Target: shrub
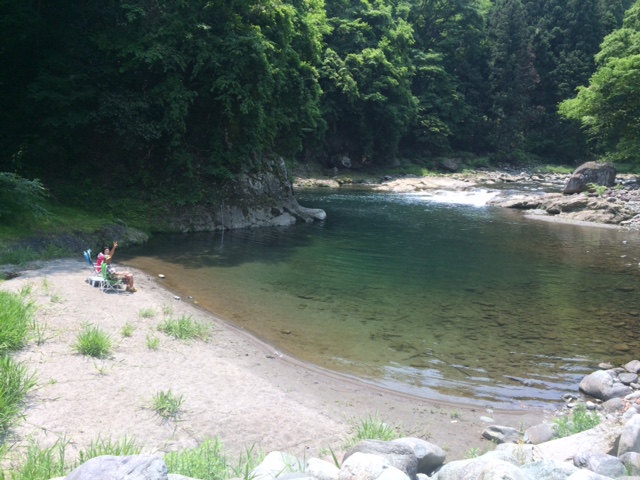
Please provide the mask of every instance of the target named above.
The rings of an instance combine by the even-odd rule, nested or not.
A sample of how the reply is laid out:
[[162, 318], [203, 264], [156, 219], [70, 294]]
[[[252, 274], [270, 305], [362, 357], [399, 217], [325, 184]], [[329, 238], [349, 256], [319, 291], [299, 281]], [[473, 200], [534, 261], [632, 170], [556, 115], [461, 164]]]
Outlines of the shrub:
[[176, 420], [181, 412], [183, 401], [184, 400], [183, 395], [177, 395], [172, 393], [171, 388], [167, 392], [161, 391], [154, 396], [152, 403], [153, 410], [162, 418], [166, 420]]
[[39, 180], [28, 180], [23, 178], [16, 174], [7, 172], [0, 172], [0, 219], [18, 219], [23, 220], [25, 215], [35, 218], [48, 216], [49, 212], [43, 206], [48, 195], [47, 191]]
[[596, 426], [600, 423], [601, 419], [597, 412], [593, 411], [589, 412], [583, 404], [580, 404], [573, 408], [571, 414], [554, 420], [555, 438], [561, 438], [594, 428]]

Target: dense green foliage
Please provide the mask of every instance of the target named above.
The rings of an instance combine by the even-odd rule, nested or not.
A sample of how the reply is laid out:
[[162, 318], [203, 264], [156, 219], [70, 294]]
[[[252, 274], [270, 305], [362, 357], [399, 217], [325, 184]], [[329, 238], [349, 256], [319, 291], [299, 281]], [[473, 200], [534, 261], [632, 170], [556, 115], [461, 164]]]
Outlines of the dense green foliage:
[[[60, 199], [82, 203], [85, 192], [112, 201], [125, 190], [145, 191], [183, 205], [208, 201], [213, 188], [242, 172], [257, 168], [271, 155], [320, 160], [329, 167], [336, 157], [347, 156], [357, 164], [389, 165], [408, 157], [423, 165], [442, 155], [488, 155], [498, 161], [515, 163], [532, 154], [564, 161], [580, 161], [594, 153], [578, 120], [587, 125], [606, 153], [612, 148], [628, 159], [636, 154], [635, 111], [619, 111], [636, 92], [629, 89], [637, 68], [637, 5], [627, 13], [624, 28], [619, 28], [631, 0], [288, 0], [171, 1], [109, 0], [99, 2], [0, 0], [0, 171], [40, 179]], [[562, 107], [565, 119], [558, 114], [557, 104], [570, 98], [583, 85], [577, 100]], [[599, 54], [600, 43], [609, 34]]]
[[590, 79], [588, 87], [579, 87], [577, 98], [563, 101], [560, 111], [569, 118], [579, 119], [597, 141], [603, 152], [608, 153], [613, 160], [631, 161], [636, 164], [640, 159], [640, 91], [638, 87], [640, 83], [640, 2], [637, 2], [626, 14], [622, 28], [616, 30], [605, 38], [600, 51], [596, 57], [597, 70]]

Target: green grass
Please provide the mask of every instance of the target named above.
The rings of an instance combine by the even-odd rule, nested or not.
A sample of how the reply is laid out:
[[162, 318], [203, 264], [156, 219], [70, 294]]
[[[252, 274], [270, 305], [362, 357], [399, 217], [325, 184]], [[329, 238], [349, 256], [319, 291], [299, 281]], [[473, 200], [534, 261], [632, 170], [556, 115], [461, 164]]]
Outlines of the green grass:
[[145, 309], [141, 309], [138, 311], [138, 315], [142, 318], [153, 318], [156, 314], [156, 310], [152, 308], [143, 308]]
[[554, 420], [554, 429], [556, 438], [561, 438], [585, 431], [595, 427], [600, 423], [601, 418], [596, 411], [588, 411], [584, 404], [580, 404], [573, 408], [570, 415], [566, 415], [560, 418]]
[[121, 328], [121, 333], [123, 337], [128, 338], [132, 336], [134, 331], [135, 331], [135, 326], [128, 322]]
[[30, 440], [23, 458], [13, 458], [13, 468], [8, 472], [9, 476], [5, 478], [5, 472], [0, 472], [0, 480], [8, 479], [15, 480], [47, 480], [53, 478], [62, 477], [68, 474], [78, 466], [93, 458], [103, 455], [138, 455], [142, 449], [134, 440], [126, 437], [122, 440], [114, 441], [108, 438], [104, 439], [98, 436], [98, 440], [92, 441], [87, 449], [81, 450], [75, 462], [66, 462], [66, 451], [69, 443], [65, 438], [58, 439], [51, 447], [43, 447], [36, 441]]
[[99, 437], [95, 440], [91, 442], [89, 446], [85, 450], [81, 450], [75, 465], [80, 465], [93, 458], [100, 456], [107, 455], [120, 456], [137, 455], [141, 453], [142, 447], [136, 443], [135, 439], [126, 436], [122, 439], [114, 441], [109, 438], [103, 438]]
[[26, 299], [31, 288], [27, 288], [16, 294], [4, 291], [0, 291], [0, 356], [8, 352], [18, 350], [25, 346], [30, 329], [34, 323], [33, 318], [35, 307], [33, 302]]
[[35, 374], [29, 372], [25, 364], [15, 361], [5, 353], [0, 359], [0, 438], [2, 438], [15, 423], [21, 412], [25, 398], [28, 393], [36, 384]]
[[178, 474], [183, 476], [205, 480], [219, 480], [233, 477], [245, 480], [250, 480], [250, 473], [264, 458], [264, 454], [255, 451], [253, 447], [245, 450], [239, 457], [237, 463], [232, 465], [225, 454], [222, 442], [218, 439], [207, 438], [197, 447], [167, 454], [164, 458], [170, 474]]
[[183, 316], [178, 319], [174, 319], [172, 318], [166, 319], [158, 325], [158, 330], [177, 339], [184, 340], [197, 339], [207, 341], [209, 337], [210, 329], [210, 325], [202, 323], [195, 322], [191, 316]]
[[352, 430], [351, 434], [345, 441], [343, 447], [345, 448], [349, 448], [363, 440], [379, 440], [388, 441], [399, 438], [399, 435], [396, 429], [383, 421], [376, 415], [369, 415], [366, 418], [356, 421], [351, 430]]
[[177, 420], [182, 412], [182, 406], [184, 399], [183, 395], [175, 395], [170, 388], [167, 392], [159, 391], [154, 397], [152, 401], [152, 408], [159, 416], [165, 420]]
[[160, 344], [160, 340], [158, 337], [148, 334], [146, 338], [147, 345], [147, 349], [155, 351], [159, 349]]
[[111, 355], [112, 341], [108, 334], [97, 327], [90, 324], [85, 324], [82, 331], [77, 336], [76, 344], [74, 346], [74, 350], [80, 354], [96, 358], [104, 358]]

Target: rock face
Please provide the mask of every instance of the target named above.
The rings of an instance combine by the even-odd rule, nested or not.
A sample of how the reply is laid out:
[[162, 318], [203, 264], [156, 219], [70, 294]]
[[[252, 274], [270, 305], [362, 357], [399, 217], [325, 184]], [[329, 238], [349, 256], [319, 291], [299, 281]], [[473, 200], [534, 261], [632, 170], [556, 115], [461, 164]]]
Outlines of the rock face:
[[295, 198], [284, 160], [280, 158], [269, 163], [261, 172], [241, 175], [229, 186], [223, 200], [216, 207], [190, 207], [182, 210], [178, 208], [168, 211], [157, 222], [163, 230], [183, 232], [197, 232], [244, 228], [276, 226], [288, 226], [301, 222], [308, 223], [326, 218], [326, 213], [320, 209], [307, 208], [300, 205]]
[[614, 185], [617, 172], [615, 168], [612, 164], [606, 163], [587, 162], [577, 168], [569, 179], [563, 191], [565, 195], [584, 192], [588, 189], [588, 184], [592, 183], [598, 185], [610, 187]]

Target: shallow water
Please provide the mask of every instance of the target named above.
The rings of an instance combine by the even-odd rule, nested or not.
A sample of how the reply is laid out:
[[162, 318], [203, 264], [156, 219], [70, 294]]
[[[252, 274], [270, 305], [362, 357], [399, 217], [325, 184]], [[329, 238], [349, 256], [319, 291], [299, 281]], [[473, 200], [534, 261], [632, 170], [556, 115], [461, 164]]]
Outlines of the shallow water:
[[154, 274], [165, 273], [168, 286], [196, 299], [199, 304], [272, 344], [274, 348], [306, 361], [383, 386], [419, 396], [504, 407], [556, 405], [563, 392], [576, 392], [579, 380], [604, 360], [619, 365], [639, 356], [637, 326], [640, 321], [639, 235], [610, 229], [564, 225], [524, 219], [519, 212], [480, 205], [492, 191], [456, 194], [442, 192], [425, 195], [403, 195], [339, 190], [297, 194], [301, 204], [327, 210], [326, 222], [285, 228], [252, 229], [211, 234], [158, 235], [142, 248], [123, 250], [120, 260]]

